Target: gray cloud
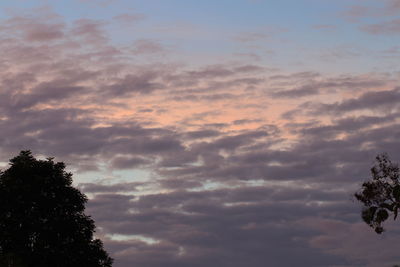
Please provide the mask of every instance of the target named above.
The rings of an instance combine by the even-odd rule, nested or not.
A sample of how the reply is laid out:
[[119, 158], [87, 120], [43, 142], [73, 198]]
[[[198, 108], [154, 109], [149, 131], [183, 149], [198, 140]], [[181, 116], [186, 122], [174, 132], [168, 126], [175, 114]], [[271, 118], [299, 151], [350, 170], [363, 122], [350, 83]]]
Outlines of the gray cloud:
[[[120, 255], [116, 262], [117, 266], [129, 265], [133, 266], [145, 264], [149, 266], [185, 266], [189, 264], [196, 266], [241, 266], [251, 263], [252, 266], [265, 266], [265, 262], [278, 266], [329, 266], [347, 263], [338, 257], [325, 255], [322, 251], [310, 247], [306, 240], [313, 237], [317, 237], [318, 233], [298, 225], [296, 221], [305, 216], [318, 216], [328, 212], [333, 215], [335, 210], [340, 210], [337, 219], [352, 221], [353, 208], [343, 209], [342, 204], [329, 204], [319, 207], [315, 205], [305, 206], [302, 202], [292, 203], [288, 202], [301, 200], [312, 203], [314, 191], [310, 190], [286, 191], [280, 192], [281, 188], [254, 187], [241, 189], [194, 192], [178, 192], [144, 196], [135, 201], [129, 201], [129, 197], [112, 197], [100, 194], [90, 201], [90, 211], [96, 213], [103, 212], [103, 216], [97, 216], [98, 220], [109, 232], [130, 235], [140, 235], [156, 243], [147, 243], [146, 239], [110, 242], [109, 247], [116, 255]], [[315, 198], [332, 200], [342, 196], [321, 192]], [[125, 212], [121, 214], [118, 207], [125, 207]], [[127, 210], [135, 211], [131, 215]]]
[[132, 169], [136, 168], [140, 166], [146, 165], [150, 163], [149, 159], [148, 159], [141, 157], [117, 157], [119, 156], [115, 157], [114, 158], [111, 164], [112, 167], [118, 169]]
[[391, 90], [375, 91], [367, 92], [363, 94], [358, 98], [348, 99], [338, 103], [328, 104], [322, 104], [317, 108], [316, 112], [326, 112], [341, 113], [348, 112], [356, 110], [361, 110], [383, 108], [397, 108], [400, 98], [400, 92], [399, 88], [395, 88]]
[[[316, 72], [271, 75], [270, 69], [248, 63], [211, 65], [189, 68], [170, 64], [141, 64], [139, 60], [133, 62], [124, 49], [109, 44], [103, 21], [79, 20], [70, 25], [57, 21], [45, 23], [18, 18], [5, 21], [2, 26], [0, 48], [4, 53], [0, 73], [0, 156], [5, 160], [21, 149], [31, 149], [39, 155], [52, 156], [65, 162], [80, 175], [94, 175], [98, 182], [83, 182], [78, 187], [92, 197], [87, 210], [95, 218], [98, 232], [115, 259], [117, 267], [138, 266], [305, 266], [371, 266], [380, 260], [382, 264], [393, 263], [392, 249], [385, 259], [376, 255], [386, 246], [382, 243], [373, 250], [363, 243], [346, 243], [354, 230], [360, 229], [359, 208], [350, 201], [352, 193], [367, 176], [371, 161], [378, 152], [386, 151], [398, 161], [400, 127], [397, 122], [400, 95], [399, 88], [379, 89], [388, 84], [388, 77], [381, 75], [338, 75], [332, 78]], [[266, 104], [273, 115], [276, 98], [295, 98], [312, 95], [316, 97], [292, 111], [292, 120], [288, 123], [264, 112]], [[158, 49], [153, 42], [137, 42], [135, 60]], [[230, 102], [226, 99], [237, 101], [236, 107], [245, 107], [220, 120]], [[344, 95], [342, 101], [325, 103], [324, 93]], [[358, 230], [356, 237], [367, 242], [374, 238], [361, 239], [368, 231]], [[360, 115], [357, 111], [375, 111], [374, 115]], [[177, 113], [164, 121], [164, 116], [171, 110]], [[137, 20], [126, 16], [115, 20]], [[305, 115], [306, 119], [296, 120], [296, 115]], [[150, 176], [142, 177], [141, 170]], [[161, 119], [152, 121], [158, 114]]]
[[302, 86], [301, 88], [288, 90], [278, 91], [271, 94], [274, 97], [280, 98], [281, 97], [286, 98], [286, 97], [290, 98], [305, 97], [303, 96], [315, 95], [319, 93], [319, 86], [311, 85], [307, 86]]
[[[313, 139], [299, 145], [289, 151], [251, 151], [222, 160], [218, 164], [231, 160], [237, 167], [232, 171], [239, 179], [238, 170], [253, 170], [272, 162], [283, 164], [282, 170], [275, 163], [265, 174], [267, 179], [298, 179], [299, 185], [285, 186], [260, 186], [248, 187], [244, 186], [234, 189], [201, 190], [197, 192], [181, 191], [143, 196], [135, 201], [129, 201], [129, 198], [121, 198], [122, 203], [115, 206], [124, 206], [133, 213], [126, 211], [122, 214], [107, 214], [97, 218], [109, 232], [144, 237], [140, 240], [114, 241], [109, 243], [110, 249], [120, 256], [118, 264], [124, 265], [183, 266], [194, 263], [200, 266], [207, 264], [213, 266], [217, 262], [219, 266], [243, 266], [250, 256], [252, 266], [264, 266], [266, 261], [277, 266], [290, 266], [296, 263], [299, 266], [356, 266], [376, 263], [378, 258], [390, 264], [395, 258], [394, 250], [385, 258], [378, 255], [379, 248], [371, 249], [357, 242], [360, 251], [368, 251], [370, 256], [366, 258], [362, 254], [352, 253], [352, 245], [343, 250], [341, 245], [351, 241], [350, 229], [357, 229], [359, 236], [368, 236], [372, 243], [374, 239], [367, 227], [359, 224], [358, 209], [349, 200], [351, 196], [349, 189], [342, 190], [361, 179], [349, 179], [367, 175], [369, 161], [374, 153], [382, 149], [389, 138], [388, 132], [393, 139], [398, 133], [398, 125], [368, 130], [365, 134], [353, 136], [343, 141], [324, 141]], [[90, 209], [96, 213], [107, 209], [106, 205], [113, 201], [99, 194], [92, 200]], [[216, 180], [227, 177], [228, 173], [224, 173], [220, 178], [207, 174], [212, 167], [211, 162], [205, 162], [207, 168], [190, 169], [196, 172], [205, 171], [202, 175], [195, 177], [212, 177]], [[371, 151], [359, 149], [364, 142], [374, 142], [381, 147]], [[355, 121], [362, 125], [380, 122], [377, 118], [363, 117]], [[298, 186], [313, 177], [321, 184], [308, 188]], [[337, 121], [338, 128], [352, 122], [349, 119]], [[272, 244], [267, 240], [280, 240], [277, 245], [276, 241]], [[343, 186], [328, 186], [339, 182]], [[311, 255], [306, 257], [309, 261], [303, 261], [304, 255]], [[253, 179], [257, 177], [254, 173], [249, 175]], [[347, 260], [340, 256], [347, 255]], [[386, 246], [383, 242], [378, 246]], [[292, 255], [286, 258], [282, 255]], [[225, 142], [215, 141], [216, 144]]]
[[330, 138], [334, 137], [339, 134], [347, 133], [353, 133], [356, 131], [364, 129], [369, 128], [390, 122], [394, 122], [398, 116], [397, 112], [394, 114], [382, 117], [374, 116], [368, 116], [350, 117], [337, 120], [331, 125], [316, 126], [316, 127], [301, 128], [300, 132], [307, 136], [317, 136], [325, 138]]
[[318, 74], [312, 73], [295, 73], [295, 74], [284, 76], [274, 76], [270, 79], [277, 80], [293, 80], [304, 84], [294, 89], [277, 90], [269, 94], [276, 98], [296, 98], [317, 95], [325, 93], [332, 93], [346, 90], [351, 91], [364, 90], [368, 88], [374, 88], [384, 86], [387, 82], [381, 77], [344, 76], [332, 78], [321, 79]]
[[[24, 41], [29, 42], [49, 42], [62, 39], [65, 35], [65, 24], [56, 16], [43, 9], [41, 11], [40, 9], [30, 13], [32, 14], [27, 13], [12, 17], [4, 21], [4, 22], [0, 28], [0, 32], [6, 32], [10, 36], [18, 36], [22, 37]], [[44, 17], [47, 20], [43, 20]]]
[[147, 94], [155, 90], [160, 89], [164, 87], [160, 82], [154, 81], [158, 78], [157, 73], [151, 72], [145, 72], [143, 73], [133, 74], [129, 74], [122, 78], [118, 79], [112, 84], [105, 87], [104, 91], [107, 97], [113, 96], [116, 97], [122, 97], [134, 93], [138, 93]]
[[365, 5], [367, 4], [361, 5], [353, 5], [348, 8], [343, 14], [345, 16], [353, 20], [358, 20], [364, 18], [371, 18], [369, 17], [378, 18], [383, 17], [394, 16], [398, 15], [398, 11], [400, 10], [400, 0], [383, 0], [378, 3], [378, 5], [371, 6]]
[[79, 189], [87, 193], [111, 193], [113, 194], [117, 192], [130, 192], [137, 191], [137, 187], [141, 185], [142, 184], [138, 183], [133, 182], [131, 183], [121, 183], [109, 185], [105, 185], [97, 183], [80, 183], [79, 185]]
[[395, 19], [393, 20], [375, 24], [365, 25], [361, 27], [361, 31], [362, 30], [368, 33], [376, 35], [387, 35], [396, 34], [400, 33], [400, 19]]
[[165, 50], [163, 46], [159, 43], [158, 42], [153, 40], [142, 39], [134, 42], [132, 51], [136, 54], [151, 54], [163, 52]]
[[85, 40], [91, 42], [103, 42], [108, 39], [107, 38], [102, 28], [103, 22], [89, 19], [79, 19], [74, 22], [73, 28], [71, 30], [71, 34], [77, 37], [81, 37]]
[[388, 90], [368, 91], [355, 98], [347, 98], [340, 102], [328, 103], [323, 103], [307, 101], [301, 104], [297, 107], [282, 114], [282, 118], [287, 119], [291, 119], [296, 116], [303, 114], [314, 116], [322, 116], [327, 115], [340, 116], [347, 113], [358, 111], [385, 111], [386, 115], [398, 112], [399, 107], [398, 103], [400, 95], [398, 87]]
[[119, 22], [120, 23], [125, 24], [123, 25], [135, 23], [146, 18], [147, 17], [143, 14], [133, 13], [124, 13], [113, 17], [113, 19]]

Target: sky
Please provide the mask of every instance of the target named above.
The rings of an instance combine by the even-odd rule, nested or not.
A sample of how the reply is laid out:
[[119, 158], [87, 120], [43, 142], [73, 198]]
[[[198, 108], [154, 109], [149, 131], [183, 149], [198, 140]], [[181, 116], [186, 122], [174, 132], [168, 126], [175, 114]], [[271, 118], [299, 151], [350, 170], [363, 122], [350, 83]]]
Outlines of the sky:
[[56, 161], [63, 161], [74, 174], [74, 184], [90, 198], [86, 211], [96, 221], [96, 236], [103, 240], [106, 249], [115, 260], [114, 267], [204, 267], [266, 267], [325, 267], [379, 267], [400, 264], [398, 241], [400, 237], [399, 222], [390, 220], [383, 235], [377, 235], [360, 218], [361, 207], [352, 196], [370, 176], [369, 171], [377, 154], [386, 152], [394, 162], [399, 162], [400, 112], [400, 0], [200, 0], [36, 0], [2, 0], [0, 5], [0, 166], [6, 169], [8, 160], [28, 148], [39, 158], [54, 157]]

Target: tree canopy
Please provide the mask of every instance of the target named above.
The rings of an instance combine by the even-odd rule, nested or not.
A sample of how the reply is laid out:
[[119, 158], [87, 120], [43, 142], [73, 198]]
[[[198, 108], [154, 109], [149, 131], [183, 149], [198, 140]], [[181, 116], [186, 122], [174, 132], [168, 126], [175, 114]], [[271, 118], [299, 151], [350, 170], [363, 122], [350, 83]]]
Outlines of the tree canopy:
[[61, 162], [54, 162], [52, 158], [45, 160], [36, 160], [30, 151], [21, 151], [19, 155], [11, 159], [9, 168], [0, 172], [0, 266], [47, 267], [67, 267], [71, 266], [100, 267], [112, 267], [112, 260], [104, 249], [101, 240], [94, 239], [95, 225], [93, 219], [84, 213], [87, 197], [77, 189], [72, 186], [72, 174], [65, 171], [65, 164]]
[[400, 207], [400, 192], [399, 169], [397, 164], [392, 163], [387, 154], [381, 154], [376, 157], [376, 163], [371, 169], [372, 180], [363, 183], [360, 192], [355, 193], [356, 199], [363, 203], [364, 206], [362, 212], [362, 219], [380, 235], [384, 230], [382, 223], [388, 219], [391, 213], [393, 215], [395, 220], [398, 215], [398, 211]]

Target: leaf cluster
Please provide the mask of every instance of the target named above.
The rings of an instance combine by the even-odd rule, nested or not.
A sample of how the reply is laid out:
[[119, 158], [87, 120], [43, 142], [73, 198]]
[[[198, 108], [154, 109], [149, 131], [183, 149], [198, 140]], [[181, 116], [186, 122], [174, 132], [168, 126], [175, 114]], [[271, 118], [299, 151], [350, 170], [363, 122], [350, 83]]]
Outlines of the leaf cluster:
[[381, 154], [376, 157], [376, 163], [371, 169], [372, 180], [363, 183], [360, 192], [355, 193], [355, 198], [359, 201], [363, 203], [362, 218], [368, 225], [374, 229], [376, 233], [381, 234], [384, 230], [382, 223], [388, 219], [391, 213], [393, 215], [395, 220], [398, 215], [398, 211], [400, 207], [400, 192], [399, 169], [398, 165], [391, 162], [387, 154]]

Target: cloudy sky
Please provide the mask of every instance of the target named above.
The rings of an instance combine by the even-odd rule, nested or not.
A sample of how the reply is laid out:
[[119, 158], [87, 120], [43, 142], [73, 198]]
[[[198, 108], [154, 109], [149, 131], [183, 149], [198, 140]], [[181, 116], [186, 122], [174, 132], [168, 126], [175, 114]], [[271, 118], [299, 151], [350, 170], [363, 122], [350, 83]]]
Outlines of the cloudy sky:
[[37, 157], [53, 156], [66, 163], [74, 175], [74, 184], [90, 197], [87, 212], [96, 220], [97, 235], [115, 260], [115, 267], [246, 267], [321, 267], [390, 266], [400, 263], [399, 249], [400, 227], [396, 222], [386, 225], [387, 232], [379, 237], [360, 220], [360, 206], [351, 196], [369, 176], [369, 170], [377, 153], [386, 152], [399, 163], [400, 113], [400, 0], [119, 0], [2, 0], [0, 6], [0, 165], [6, 166], [8, 160], [22, 149], [31, 149]]

